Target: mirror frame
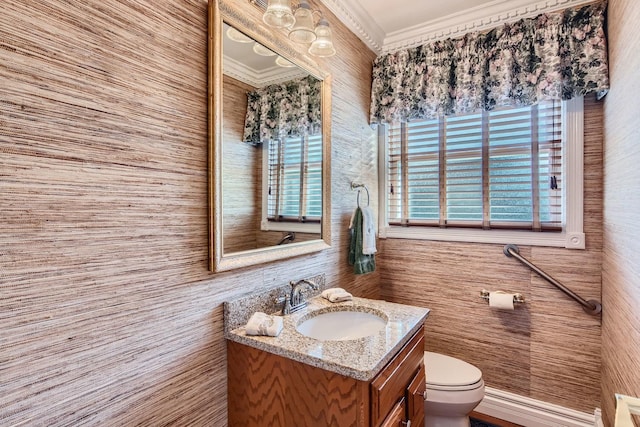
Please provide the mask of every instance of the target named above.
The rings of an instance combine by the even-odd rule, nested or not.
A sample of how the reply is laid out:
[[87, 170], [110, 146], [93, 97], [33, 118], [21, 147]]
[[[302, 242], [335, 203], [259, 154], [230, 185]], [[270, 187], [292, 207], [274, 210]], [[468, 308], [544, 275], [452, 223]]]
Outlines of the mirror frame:
[[[253, 10], [241, 12], [224, 0], [213, 0], [209, 2], [208, 31], [208, 138], [209, 258], [209, 270], [218, 272], [256, 265], [311, 253], [330, 248], [331, 238], [331, 194], [330, 190], [331, 176], [331, 164], [330, 160], [331, 148], [331, 76], [322, 70], [308, 57], [297, 52], [284, 34], [263, 24], [261, 11], [253, 5], [248, 8]], [[322, 182], [322, 203], [321, 238], [302, 242], [261, 248], [227, 254], [223, 254], [222, 163], [223, 122], [222, 99], [223, 73], [222, 68], [222, 40], [223, 22], [226, 22], [322, 81], [321, 103], [323, 147]]]

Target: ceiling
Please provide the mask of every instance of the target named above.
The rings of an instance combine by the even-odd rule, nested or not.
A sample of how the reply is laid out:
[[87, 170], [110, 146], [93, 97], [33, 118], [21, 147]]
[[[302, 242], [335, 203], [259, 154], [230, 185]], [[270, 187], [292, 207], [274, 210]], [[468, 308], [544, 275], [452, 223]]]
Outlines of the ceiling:
[[[459, 37], [469, 32], [486, 30], [505, 23], [590, 2], [594, 0], [392, 0], [319, 0], [341, 21], [373, 50], [379, 55], [423, 44], [439, 39]], [[224, 70], [226, 74], [256, 87], [260, 87], [298, 77], [304, 74], [297, 68], [289, 69], [278, 66], [274, 63], [275, 57], [266, 57], [253, 54], [252, 49], [253, 44], [233, 41], [225, 37], [224, 44]], [[253, 0], [265, 8], [268, 0]], [[297, 0], [292, 0], [293, 5], [297, 4]]]
[[379, 0], [353, 0], [362, 7], [378, 26], [382, 29], [385, 34], [392, 34], [414, 26], [426, 23], [443, 17], [465, 12], [466, 11], [491, 2], [494, 0], [445, 0], [436, 1], [394, 0], [393, 7], [389, 7], [390, 2]]
[[381, 54], [426, 43], [434, 40], [461, 36], [469, 32], [486, 30], [507, 22], [513, 22], [523, 18], [535, 16], [541, 13], [554, 11], [580, 4], [592, 2], [594, 0], [392, 0], [321, 0], [331, 11], [375, 52]]
[[244, 34], [232, 28], [225, 22], [223, 28], [223, 74], [232, 77], [256, 88], [291, 80], [296, 78], [300, 78], [308, 74], [288, 61], [282, 58]]

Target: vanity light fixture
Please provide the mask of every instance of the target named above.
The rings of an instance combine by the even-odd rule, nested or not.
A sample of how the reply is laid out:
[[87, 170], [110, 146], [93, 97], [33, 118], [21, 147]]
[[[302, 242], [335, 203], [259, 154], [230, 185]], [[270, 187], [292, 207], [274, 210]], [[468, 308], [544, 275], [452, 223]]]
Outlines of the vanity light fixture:
[[295, 22], [289, 33], [289, 39], [297, 43], [302, 43], [307, 44], [313, 42], [317, 37], [314, 31], [313, 12], [306, 0], [300, 0], [300, 3], [294, 14]]
[[277, 28], [289, 28], [294, 24], [295, 20], [290, 4], [290, 0], [269, 0], [266, 10], [263, 15], [263, 21], [268, 25]]
[[310, 54], [321, 57], [329, 57], [335, 55], [336, 51], [333, 45], [332, 38], [332, 34], [327, 19], [321, 18], [315, 29], [315, 33], [317, 37], [312, 43], [308, 51]]
[[[308, 50], [309, 54], [320, 57], [327, 57], [335, 55], [336, 51], [333, 45], [332, 37], [332, 33], [327, 20], [323, 18], [320, 12], [312, 10], [307, 0], [299, 0], [297, 7], [291, 7], [290, 0], [269, 0], [263, 16], [263, 20], [266, 24], [275, 28], [286, 28], [290, 29], [288, 36], [293, 42], [304, 44], [311, 44]], [[314, 27], [314, 13], [320, 14], [320, 19]]]

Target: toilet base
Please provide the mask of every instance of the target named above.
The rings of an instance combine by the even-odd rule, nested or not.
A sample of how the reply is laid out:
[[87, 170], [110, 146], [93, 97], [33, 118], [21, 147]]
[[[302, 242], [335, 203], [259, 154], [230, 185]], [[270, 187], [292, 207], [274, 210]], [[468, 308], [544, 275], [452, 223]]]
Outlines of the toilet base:
[[470, 427], [470, 420], [468, 416], [458, 417], [448, 417], [433, 415], [431, 416], [425, 416], [425, 427]]
[[477, 388], [469, 390], [455, 391], [447, 391], [430, 388], [427, 384], [425, 406], [425, 427], [470, 427], [470, 420], [468, 416], [482, 400], [484, 397], [484, 381], [480, 380]]

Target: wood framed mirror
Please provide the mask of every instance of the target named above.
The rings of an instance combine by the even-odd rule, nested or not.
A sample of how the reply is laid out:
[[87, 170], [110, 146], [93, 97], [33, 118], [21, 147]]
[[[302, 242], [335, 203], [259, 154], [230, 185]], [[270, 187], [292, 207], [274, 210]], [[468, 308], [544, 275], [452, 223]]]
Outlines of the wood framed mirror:
[[263, 24], [259, 7], [251, 6], [241, 12], [228, 1], [214, 0], [209, 2], [208, 68], [209, 184], [209, 269], [216, 272], [256, 265], [323, 250], [330, 247], [330, 157], [331, 85], [330, 76], [324, 72], [306, 55], [300, 54], [284, 33]]

